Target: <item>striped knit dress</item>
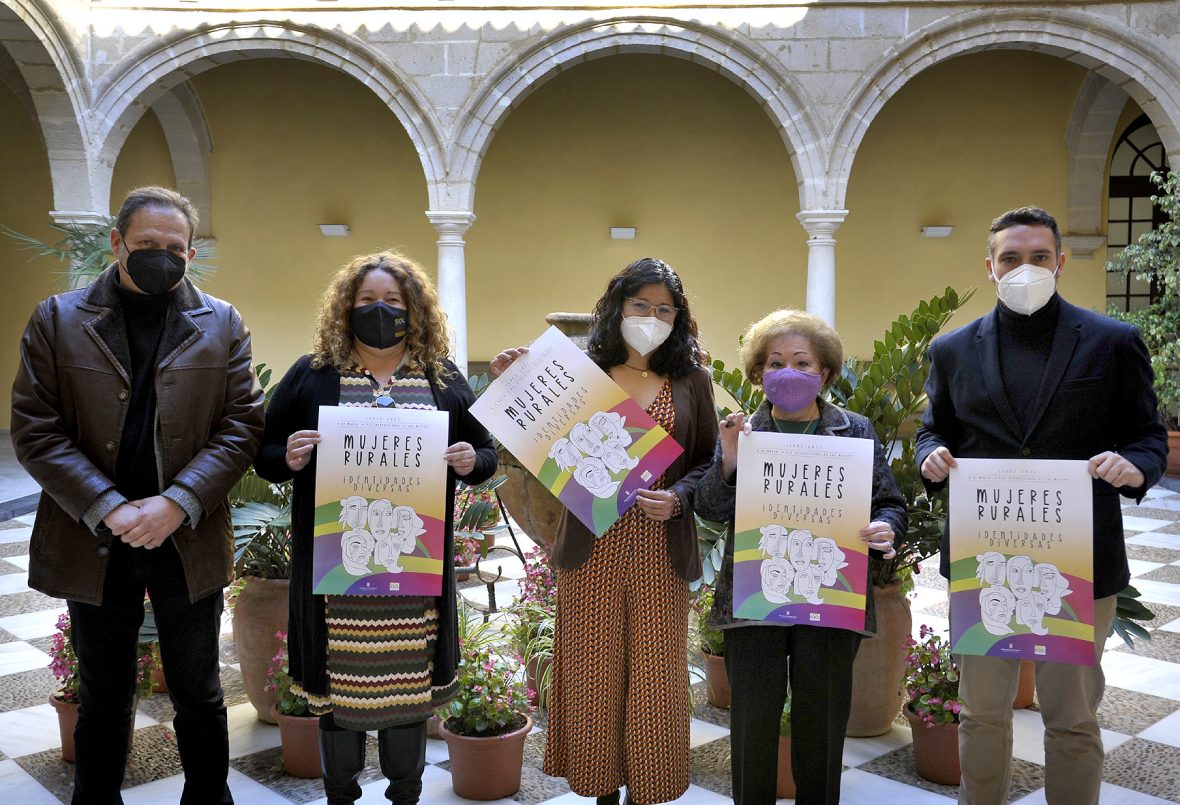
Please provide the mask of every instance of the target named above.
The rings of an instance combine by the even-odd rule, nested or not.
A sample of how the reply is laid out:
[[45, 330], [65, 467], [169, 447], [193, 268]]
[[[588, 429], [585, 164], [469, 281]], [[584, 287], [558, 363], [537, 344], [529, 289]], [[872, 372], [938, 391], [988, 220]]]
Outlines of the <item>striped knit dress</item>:
[[[442, 687], [431, 686], [435, 649], [439, 628], [439, 610], [436, 596], [366, 596], [330, 595], [326, 597], [329, 697], [309, 696], [314, 713], [323, 714], [330, 711], [337, 726], [362, 731], [421, 722], [456, 694], [457, 679]], [[341, 373], [339, 405], [349, 407], [392, 407], [436, 411], [430, 382], [422, 372], [401, 367], [384, 388], [365, 370], [357, 368]]]

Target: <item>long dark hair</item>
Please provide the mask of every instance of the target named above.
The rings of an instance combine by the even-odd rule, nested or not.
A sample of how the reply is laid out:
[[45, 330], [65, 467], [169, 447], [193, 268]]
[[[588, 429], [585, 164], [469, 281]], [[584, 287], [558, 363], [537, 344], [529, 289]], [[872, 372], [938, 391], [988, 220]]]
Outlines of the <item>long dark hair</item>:
[[621, 330], [625, 298], [634, 296], [643, 286], [661, 283], [668, 289], [678, 310], [670, 337], [654, 351], [649, 360], [649, 368], [660, 375], [671, 378], [682, 376], [706, 364], [709, 358], [679, 277], [669, 265], [657, 258], [645, 257], [631, 263], [609, 281], [605, 292], [594, 308], [587, 353], [604, 370], [626, 362], [628, 354]]

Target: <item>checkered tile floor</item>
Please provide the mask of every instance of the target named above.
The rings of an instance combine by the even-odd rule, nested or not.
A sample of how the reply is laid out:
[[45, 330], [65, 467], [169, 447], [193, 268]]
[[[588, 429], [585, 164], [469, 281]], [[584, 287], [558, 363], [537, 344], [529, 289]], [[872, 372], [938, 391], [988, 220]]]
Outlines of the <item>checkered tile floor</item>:
[[[1157, 486], [1140, 507], [1125, 501], [1125, 521], [1134, 582], [1158, 617], [1149, 625], [1154, 638], [1132, 653], [1116, 638], [1109, 641], [1103, 663], [1109, 683], [1101, 714], [1107, 757], [1102, 802], [1134, 804], [1180, 802], [1180, 494]], [[39, 595], [26, 587], [31, 516], [0, 524], [0, 791], [12, 805], [69, 802], [73, 767], [60, 759], [57, 720], [47, 698], [55, 686], [47, 665], [49, 643], [62, 602]], [[222, 640], [223, 681], [230, 713], [231, 789], [239, 805], [325, 802], [320, 782], [288, 778], [281, 770], [278, 729], [258, 721], [243, 694], [227, 619]], [[871, 739], [847, 739], [844, 756], [843, 801], [849, 803], [905, 802], [911, 805], [953, 801], [957, 790], [921, 781], [913, 771], [909, 728], [897, 723], [887, 735]], [[140, 702], [134, 744], [123, 795], [127, 805], [177, 802], [182, 780], [171, 727], [172, 709], [163, 695]], [[698, 683], [692, 733], [693, 786], [678, 803], [723, 803], [730, 800], [728, 714], [706, 704]], [[1016, 712], [1015, 763], [1012, 802], [1044, 803], [1042, 730], [1038, 713], [1032, 709]], [[569, 804], [588, 801], [570, 793], [563, 781], [540, 773], [544, 741], [542, 725], [528, 740], [521, 792], [508, 802]], [[921, 575], [912, 604], [914, 624], [946, 628], [945, 587], [932, 560]], [[422, 802], [427, 805], [462, 802], [451, 790], [446, 745], [430, 741]], [[364, 803], [384, 802], [374, 743], [364, 778]], [[520, 570], [505, 563], [506, 580], [497, 585], [498, 601], [510, 601]], [[473, 586], [465, 594], [487, 597], [482, 587]]]

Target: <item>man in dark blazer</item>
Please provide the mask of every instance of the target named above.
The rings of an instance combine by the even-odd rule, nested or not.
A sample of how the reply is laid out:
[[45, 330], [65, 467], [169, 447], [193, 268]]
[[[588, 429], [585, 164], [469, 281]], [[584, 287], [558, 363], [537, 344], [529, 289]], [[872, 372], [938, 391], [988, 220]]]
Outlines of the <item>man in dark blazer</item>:
[[[1055, 291], [1065, 262], [1058, 225], [1050, 214], [1031, 206], [1006, 212], [991, 224], [986, 266], [999, 300], [992, 312], [936, 340], [930, 350], [932, 365], [926, 387], [929, 403], [918, 436], [917, 462], [928, 488], [942, 488], [956, 457], [1087, 460], [1093, 481], [1093, 524], [1096, 663], [1092, 666], [1037, 662], [1037, 688], [1045, 728], [1046, 792], [1048, 803], [1098, 803], [1104, 755], [1096, 714], [1105, 687], [1100, 658], [1113, 618], [1117, 595], [1130, 580], [1123, 535], [1119, 494], [1139, 500], [1158, 480], [1166, 464], [1166, 434], [1159, 415], [1148, 354], [1136, 328], [1065, 302]], [[1006, 802], [1011, 774], [1013, 699], [1017, 688], [1019, 661], [1003, 657], [960, 656], [962, 713], [959, 734], [962, 777], [959, 802], [989, 805]], [[949, 526], [942, 540], [941, 574], [950, 577]]]

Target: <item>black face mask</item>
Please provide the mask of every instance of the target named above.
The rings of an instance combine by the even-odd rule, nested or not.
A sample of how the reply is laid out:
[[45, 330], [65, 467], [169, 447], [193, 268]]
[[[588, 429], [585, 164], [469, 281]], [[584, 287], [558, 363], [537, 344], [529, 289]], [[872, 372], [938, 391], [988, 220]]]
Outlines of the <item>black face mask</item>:
[[134, 251], [129, 251], [126, 262], [126, 269], [135, 285], [147, 295], [155, 295], [164, 293], [172, 289], [183, 278], [188, 264], [184, 255], [175, 253], [166, 249], [139, 249]]
[[401, 343], [405, 338], [408, 328], [408, 311], [379, 301], [373, 303], [353, 308], [351, 312], [350, 323], [354, 336], [362, 343], [374, 349], [386, 349]]

